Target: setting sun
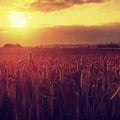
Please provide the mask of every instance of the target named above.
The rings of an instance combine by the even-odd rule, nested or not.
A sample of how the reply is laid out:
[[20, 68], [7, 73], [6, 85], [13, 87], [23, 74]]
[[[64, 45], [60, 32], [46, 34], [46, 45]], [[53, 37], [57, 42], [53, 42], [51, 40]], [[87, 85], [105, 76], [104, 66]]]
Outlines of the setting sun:
[[9, 16], [11, 27], [16, 28], [25, 28], [27, 24], [27, 19], [25, 15], [21, 12], [11, 12], [9, 15]]

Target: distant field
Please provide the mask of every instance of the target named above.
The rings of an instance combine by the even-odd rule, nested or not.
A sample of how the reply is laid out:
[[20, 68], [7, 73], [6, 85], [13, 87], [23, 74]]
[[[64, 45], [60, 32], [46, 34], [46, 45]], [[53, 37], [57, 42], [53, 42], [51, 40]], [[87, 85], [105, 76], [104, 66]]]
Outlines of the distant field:
[[104, 49], [100, 48], [102, 49], [98, 48], [100, 49], [93, 48], [89, 49], [90, 48], [0, 48], [0, 55], [22, 55], [32, 53], [35, 55], [64, 55], [68, 54], [66, 55], [70, 54], [68, 55], [72, 54], [76, 55], [77, 54], [120, 54], [120, 50], [119, 48], [115, 49], [109, 48]]

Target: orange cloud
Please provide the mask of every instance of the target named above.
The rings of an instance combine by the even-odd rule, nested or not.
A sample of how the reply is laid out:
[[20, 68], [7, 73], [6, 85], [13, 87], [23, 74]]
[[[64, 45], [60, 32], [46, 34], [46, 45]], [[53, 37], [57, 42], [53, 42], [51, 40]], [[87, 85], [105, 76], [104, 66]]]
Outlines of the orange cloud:
[[110, 24], [101, 26], [60, 26], [45, 28], [37, 28], [32, 30], [27, 33], [21, 31], [21, 33], [18, 29], [19, 34], [14, 32], [18, 30], [17, 29], [13, 29], [13, 32], [10, 31], [12, 30], [6, 31], [4, 29], [0, 29], [0, 45], [2, 45], [6, 43], [18, 43], [24, 46], [38, 46], [42, 44], [96, 44], [109, 43], [113, 42], [114, 43], [120, 43], [120, 23], [112, 23], [114, 24]]
[[58, 10], [71, 7], [71, 6], [76, 5], [84, 4], [91, 3], [102, 3], [106, 1], [110, 1], [108, 0], [37, 0], [37, 1], [32, 3], [31, 6], [32, 9], [37, 10], [43, 11], [46, 12]]

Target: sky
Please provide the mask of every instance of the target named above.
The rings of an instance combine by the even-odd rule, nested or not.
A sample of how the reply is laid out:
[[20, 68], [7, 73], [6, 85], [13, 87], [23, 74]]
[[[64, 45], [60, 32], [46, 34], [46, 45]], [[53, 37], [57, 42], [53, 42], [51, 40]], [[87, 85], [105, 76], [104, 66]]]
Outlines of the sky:
[[4, 0], [0, 0], [0, 46], [1, 46], [7, 43], [19, 43], [23, 45], [24, 46], [35, 46], [41, 44], [78, 44], [107, 43], [111, 42], [120, 43], [120, 0]]

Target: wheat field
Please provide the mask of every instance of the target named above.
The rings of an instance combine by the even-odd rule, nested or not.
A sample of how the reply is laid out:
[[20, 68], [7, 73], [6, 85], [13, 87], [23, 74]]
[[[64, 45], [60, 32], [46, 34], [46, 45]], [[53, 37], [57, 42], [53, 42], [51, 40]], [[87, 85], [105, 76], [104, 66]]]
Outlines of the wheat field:
[[0, 120], [119, 120], [120, 118], [120, 55], [118, 51], [112, 52], [107, 52], [104, 50], [98, 51], [94, 49], [94, 53], [87, 50], [85, 53], [78, 53], [72, 49], [73, 54], [70, 49], [68, 53], [63, 50], [59, 52], [55, 53], [54, 50], [50, 54], [49, 50], [43, 50], [37, 51], [36, 49], [33, 51], [24, 52], [24, 54], [17, 53], [9, 55], [4, 54], [0, 56]]

